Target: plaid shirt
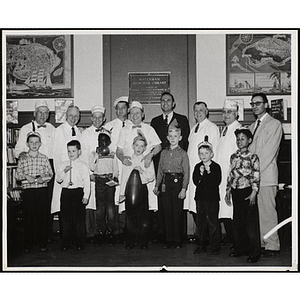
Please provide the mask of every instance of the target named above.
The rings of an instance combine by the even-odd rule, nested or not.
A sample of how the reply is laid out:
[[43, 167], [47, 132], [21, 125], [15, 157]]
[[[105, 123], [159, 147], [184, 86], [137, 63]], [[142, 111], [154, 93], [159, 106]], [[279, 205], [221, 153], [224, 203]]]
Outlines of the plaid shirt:
[[[44, 176], [46, 175], [52, 178], [53, 174], [53, 172], [47, 156], [42, 154], [38, 152], [37, 156], [33, 157], [28, 153], [27, 157], [25, 159], [21, 159], [18, 161], [18, 165], [16, 173], [16, 179], [22, 181], [26, 179], [25, 175], [28, 175], [34, 178], [38, 176]], [[47, 187], [47, 182], [41, 184], [39, 183], [34, 183], [22, 182], [22, 189]]]
[[242, 153], [238, 150], [230, 156], [230, 171], [227, 180], [227, 190], [231, 188], [238, 189], [243, 189], [248, 187], [252, 187], [252, 190], [258, 191], [260, 182], [260, 165], [258, 156], [255, 154], [253, 154], [247, 150], [246, 152]]

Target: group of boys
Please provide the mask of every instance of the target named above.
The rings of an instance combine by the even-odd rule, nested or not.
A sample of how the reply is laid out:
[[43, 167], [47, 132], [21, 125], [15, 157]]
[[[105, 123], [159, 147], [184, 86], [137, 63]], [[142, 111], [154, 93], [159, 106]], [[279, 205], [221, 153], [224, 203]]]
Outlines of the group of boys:
[[[128, 97], [119, 97], [114, 104], [116, 109], [117, 119], [105, 124], [105, 108], [96, 105], [92, 109], [92, 126], [81, 133], [76, 126], [79, 119], [79, 108], [72, 106], [67, 109], [67, 121], [56, 129], [55, 135], [61, 144], [54, 155], [55, 184], [60, 187], [59, 196], [53, 191], [52, 212], [60, 211], [60, 216], [62, 235], [62, 250], [67, 250], [73, 242], [79, 251], [85, 246], [85, 238], [91, 228], [95, 245], [100, 245], [106, 235], [110, 245], [114, 244], [114, 231], [119, 227], [127, 231], [125, 248], [129, 250], [139, 244], [142, 250], [148, 249], [149, 226], [149, 210], [158, 210], [164, 213], [165, 237], [164, 249], [173, 247], [180, 249], [182, 245], [184, 201], [189, 184], [195, 185], [195, 191], [192, 197], [195, 201], [197, 232], [200, 243], [194, 254], [205, 252], [209, 246], [213, 254], [219, 254], [221, 246], [220, 227], [218, 215], [220, 197], [219, 188], [222, 178], [220, 165], [213, 160], [214, 146], [207, 138], [209, 134], [191, 150], [197, 152], [198, 159], [191, 163], [191, 158], [187, 151], [188, 145], [189, 126], [187, 118], [173, 112], [175, 102], [171, 93], [163, 93], [161, 97], [161, 107], [165, 115], [153, 119], [150, 125], [144, 123], [144, 110], [141, 103], [133, 100], [129, 106]], [[228, 206], [234, 205], [234, 252], [229, 254], [233, 257], [248, 255], [247, 263], [257, 262], [260, 256], [260, 238], [257, 196], [260, 186], [260, 165], [259, 156], [247, 148], [253, 142], [256, 129], [241, 128], [235, 129], [237, 151], [230, 156], [230, 168], [227, 180], [225, 201]], [[34, 130], [27, 135], [26, 143], [29, 150], [27, 155], [19, 156], [17, 179], [23, 180], [24, 198], [30, 207], [25, 215], [25, 251], [29, 251], [33, 243], [32, 236], [34, 215], [30, 216], [29, 211], [38, 214], [32, 207], [40, 207], [37, 203], [40, 196], [33, 193], [39, 188], [44, 188], [53, 175], [48, 158], [39, 152], [43, 138]], [[129, 203], [126, 192], [126, 185], [133, 170], [137, 170], [141, 178], [142, 190], [141, 203], [134, 209]], [[191, 133], [196, 137], [200, 123], [207, 118], [207, 105], [203, 102], [198, 102], [194, 105], [196, 124]], [[40, 234], [38, 240], [41, 251], [46, 251], [46, 237]], [[257, 95], [252, 98], [251, 106], [257, 108], [261, 103], [267, 108], [267, 102], [253, 101], [261, 98]], [[122, 219], [121, 211], [126, 211], [126, 220]], [[28, 197], [36, 200], [32, 205], [27, 199]], [[40, 225], [39, 231], [46, 230], [44, 225]], [[64, 129], [68, 136], [63, 136]], [[160, 126], [162, 120], [165, 126]], [[62, 136], [58, 138], [59, 130]], [[274, 254], [277, 250], [268, 252]]]

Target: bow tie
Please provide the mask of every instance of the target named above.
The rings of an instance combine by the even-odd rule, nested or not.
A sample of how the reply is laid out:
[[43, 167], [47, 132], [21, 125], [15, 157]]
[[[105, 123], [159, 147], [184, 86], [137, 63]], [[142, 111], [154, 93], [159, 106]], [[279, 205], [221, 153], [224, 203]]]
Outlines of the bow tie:
[[46, 127], [45, 123], [44, 125], [38, 125], [37, 128], [42, 128], [40, 127], [46, 128]]
[[137, 128], [141, 128], [141, 125], [134, 125], [133, 124], [132, 129]]
[[103, 130], [103, 127], [99, 128], [97, 128], [96, 127], [95, 132], [99, 132]]

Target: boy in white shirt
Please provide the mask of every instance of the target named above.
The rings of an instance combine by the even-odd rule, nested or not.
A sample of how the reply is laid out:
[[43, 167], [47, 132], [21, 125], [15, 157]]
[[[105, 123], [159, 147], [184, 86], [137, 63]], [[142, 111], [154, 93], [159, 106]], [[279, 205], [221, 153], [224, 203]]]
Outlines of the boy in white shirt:
[[60, 217], [62, 229], [62, 251], [66, 251], [72, 243], [72, 238], [74, 233], [74, 242], [78, 251], [82, 250], [85, 244], [85, 207], [88, 202], [88, 200], [90, 193], [90, 176], [88, 167], [79, 157], [81, 153], [81, 146], [79, 140], [73, 140], [68, 142], [67, 147], [69, 160], [63, 161], [57, 174], [57, 182], [61, 184], [62, 188], [60, 203]]
[[[144, 165], [143, 154], [146, 149], [147, 145], [146, 139], [142, 133], [138, 131], [138, 135], [134, 138], [132, 147], [134, 152], [130, 159], [132, 165], [128, 166], [123, 165], [123, 171], [121, 180], [120, 193], [120, 202], [123, 202], [125, 199], [126, 216], [128, 235], [126, 241], [126, 249], [129, 250], [133, 248], [135, 244], [139, 243], [142, 250], [146, 250], [148, 247], [148, 234], [149, 226], [148, 211], [149, 207], [148, 198], [148, 192], [147, 183], [154, 181], [155, 177], [154, 167], [153, 163], [146, 169]], [[139, 171], [143, 188], [143, 194], [141, 203], [139, 204], [137, 208], [132, 208], [127, 202], [125, 198], [125, 190], [129, 177], [131, 173], [134, 169]]]

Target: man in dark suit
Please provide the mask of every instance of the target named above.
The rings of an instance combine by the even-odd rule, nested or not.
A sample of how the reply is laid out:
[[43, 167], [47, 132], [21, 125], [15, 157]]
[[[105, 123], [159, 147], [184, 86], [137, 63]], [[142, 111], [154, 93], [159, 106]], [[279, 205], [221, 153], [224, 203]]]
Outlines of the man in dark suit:
[[[153, 118], [150, 125], [154, 128], [159, 137], [162, 142], [162, 149], [169, 147], [169, 142], [167, 138], [169, 124], [171, 124], [175, 119], [180, 126], [182, 135], [182, 139], [179, 143], [180, 147], [186, 151], [188, 147], [188, 139], [190, 131], [190, 128], [188, 120], [186, 116], [175, 113], [174, 110], [176, 105], [174, 97], [171, 93], [167, 92], [162, 93], [160, 100], [161, 104], [162, 114], [158, 116]], [[157, 217], [157, 238], [164, 240], [165, 230], [164, 218], [164, 214], [162, 206], [160, 197], [158, 197], [158, 212], [156, 213]], [[157, 174], [159, 160], [160, 158], [160, 153], [153, 158], [154, 166]]]

